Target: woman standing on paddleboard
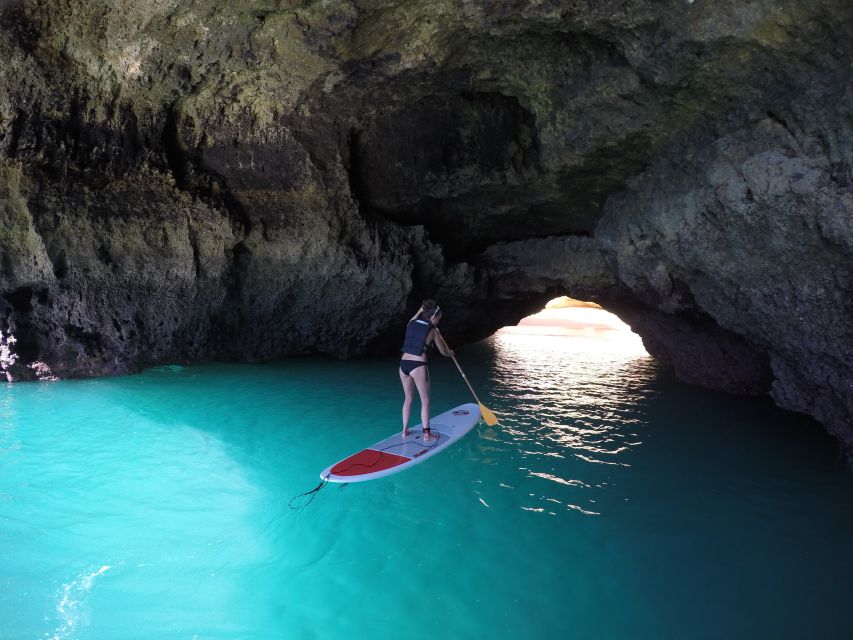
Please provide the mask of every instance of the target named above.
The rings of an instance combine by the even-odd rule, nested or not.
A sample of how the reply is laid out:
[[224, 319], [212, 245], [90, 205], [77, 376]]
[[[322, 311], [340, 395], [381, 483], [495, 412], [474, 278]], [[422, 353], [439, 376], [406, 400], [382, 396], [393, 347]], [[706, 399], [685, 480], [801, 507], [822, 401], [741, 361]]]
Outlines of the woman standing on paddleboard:
[[441, 338], [437, 339], [437, 326], [442, 316], [441, 308], [432, 300], [426, 299], [407, 325], [399, 368], [399, 373], [405, 396], [402, 409], [403, 436], [409, 436], [408, 425], [414, 393], [414, 389], [416, 385], [421, 401], [421, 416], [424, 440], [431, 440], [429, 421], [430, 415], [430, 382], [427, 365], [426, 349], [434, 344], [443, 356], [452, 357], [453, 351], [448, 349]]

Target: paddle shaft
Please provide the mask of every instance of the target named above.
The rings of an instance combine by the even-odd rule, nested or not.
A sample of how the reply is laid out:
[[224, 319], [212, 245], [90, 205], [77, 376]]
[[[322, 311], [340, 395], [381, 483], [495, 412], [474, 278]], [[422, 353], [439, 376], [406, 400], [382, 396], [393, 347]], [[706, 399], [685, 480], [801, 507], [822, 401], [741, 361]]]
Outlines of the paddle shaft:
[[[453, 361], [457, 367], [463, 379], [474, 397], [481, 406], [483, 404], [478, 397], [475, 391], [467, 378], [466, 374], [464, 372], [452, 352], [451, 353], [451, 357]], [[437, 335], [444, 345], [445, 349], [451, 351], [443, 337], [440, 333], [436, 326], [435, 330]]]

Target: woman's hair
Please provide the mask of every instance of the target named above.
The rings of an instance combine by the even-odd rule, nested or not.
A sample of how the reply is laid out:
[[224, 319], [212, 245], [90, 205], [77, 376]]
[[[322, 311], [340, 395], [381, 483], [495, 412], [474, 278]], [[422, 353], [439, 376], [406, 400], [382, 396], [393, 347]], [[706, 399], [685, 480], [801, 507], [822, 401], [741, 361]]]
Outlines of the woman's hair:
[[422, 303], [423, 310], [421, 314], [421, 318], [428, 321], [437, 316], [441, 316], [442, 312], [434, 300], [430, 299], [425, 299]]

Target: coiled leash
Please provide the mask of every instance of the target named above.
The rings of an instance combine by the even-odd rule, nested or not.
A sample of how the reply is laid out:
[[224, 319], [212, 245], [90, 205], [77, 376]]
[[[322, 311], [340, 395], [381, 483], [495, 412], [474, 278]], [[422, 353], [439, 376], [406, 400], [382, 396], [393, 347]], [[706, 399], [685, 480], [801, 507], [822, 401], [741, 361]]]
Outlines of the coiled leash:
[[[288, 504], [289, 508], [295, 510], [301, 509], [309, 506], [321, 489], [322, 490], [328, 483], [328, 474], [326, 477], [322, 478], [320, 483], [316, 487], [311, 490], [293, 497], [290, 500]], [[293, 502], [297, 499], [309, 495], [312, 497], [304, 504], [299, 506], [293, 506]]]

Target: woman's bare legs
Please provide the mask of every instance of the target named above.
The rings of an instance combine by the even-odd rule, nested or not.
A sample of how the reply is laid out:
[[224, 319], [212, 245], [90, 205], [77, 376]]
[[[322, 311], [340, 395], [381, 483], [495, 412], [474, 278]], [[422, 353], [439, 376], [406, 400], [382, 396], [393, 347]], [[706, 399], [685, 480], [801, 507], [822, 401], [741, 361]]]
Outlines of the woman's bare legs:
[[411, 373], [411, 377], [417, 387], [421, 402], [421, 413], [422, 425], [424, 429], [424, 440], [431, 439], [428, 432], [430, 415], [430, 384], [427, 365], [414, 369]]
[[409, 435], [408, 423], [410, 418], [411, 407], [413, 399], [415, 383], [413, 379], [402, 372], [402, 370], [398, 370], [403, 388], [404, 392], [404, 399], [402, 407], [402, 412], [403, 436]]

